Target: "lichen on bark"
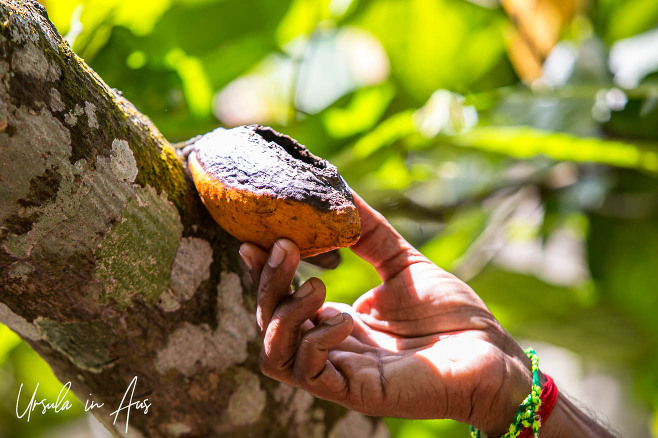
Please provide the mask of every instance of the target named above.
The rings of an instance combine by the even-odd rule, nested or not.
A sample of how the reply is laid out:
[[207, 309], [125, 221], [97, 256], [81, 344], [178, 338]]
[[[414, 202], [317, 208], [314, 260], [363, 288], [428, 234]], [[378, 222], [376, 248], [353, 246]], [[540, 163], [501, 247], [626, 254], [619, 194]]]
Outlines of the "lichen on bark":
[[105, 337], [103, 324], [99, 322], [79, 322], [61, 323], [44, 318], [38, 318], [34, 321], [42, 337], [51, 347], [64, 355], [80, 368], [96, 373], [100, 372], [111, 360], [109, 353], [102, 341]]
[[133, 297], [138, 297], [147, 304], [155, 303], [160, 295], [168, 290], [170, 283], [170, 274], [172, 262], [183, 230], [176, 207], [167, 199], [165, 192], [158, 196], [152, 187], [148, 186], [144, 188], [138, 187], [126, 207], [103, 240], [95, 251], [96, 265], [94, 276], [102, 287], [101, 301], [105, 303], [114, 299], [122, 309], [131, 304]]

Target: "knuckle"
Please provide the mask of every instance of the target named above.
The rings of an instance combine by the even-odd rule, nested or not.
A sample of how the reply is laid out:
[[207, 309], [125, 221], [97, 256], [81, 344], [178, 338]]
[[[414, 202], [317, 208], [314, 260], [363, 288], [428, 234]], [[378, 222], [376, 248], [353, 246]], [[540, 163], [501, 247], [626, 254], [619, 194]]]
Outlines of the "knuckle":
[[271, 318], [271, 320], [270, 324], [274, 324], [273, 329], [277, 329], [281, 326], [281, 322], [285, 320], [287, 313], [285, 307], [285, 306], [280, 305], [275, 308]]
[[294, 368], [291, 374], [291, 377], [293, 384], [299, 387], [303, 388], [307, 386], [307, 381], [305, 373], [301, 370], [297, 368]]
[[259, 367], [262, 373], [267, 376], [269, 377], [273, 377], [273, 371], [272, 366], [268, 357], [264, 351], [262, 349], [258, 359]]
[[316, 291], [325, 288], [325, 286], [324, 282], [320, 279], [316, 277], [312, 277], [308, 279], [308, 280]]
[[299, 350], [302, 351], [308, 351], [313, 349], [316, 347], [316, 343], [312, 336], [312, 333], [306, 332], [302, 337], [299, 344]]
[[260, 330], [262, 335], [264, 335], [265, 326], [264, 323], [264, 317], [262, 309], [261, 309], [259, 305], [256, 310], [256, 318], [259, 330]]
[[281, 337], [282, 330], [284, 327], [282, 324], [282, 318], [275, 313], [271, 319], [268, 325], [267, 329], [266, 338], [270, 340], [270, 342], [278, 342]]
[[273, 290], [277, 282], [277, 271], [267, 267], [263, 269], [261, 275], [258, 290], [260, 298], [266, 298], [272, 296], [271, 293], [276, 292]]
[[261, 301], [266, 300], [271, 294], [272, 284], [270, 280], [272, 277], [264, 273], [261, 278], [258, 288], [258, 297]]

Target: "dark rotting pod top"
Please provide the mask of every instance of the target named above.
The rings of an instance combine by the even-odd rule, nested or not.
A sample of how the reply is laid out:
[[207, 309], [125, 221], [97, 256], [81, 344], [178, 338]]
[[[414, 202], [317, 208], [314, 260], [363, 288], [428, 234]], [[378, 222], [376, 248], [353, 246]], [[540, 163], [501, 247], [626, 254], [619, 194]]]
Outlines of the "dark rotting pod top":
[[194, 150], [203, 169], [223, 184], [241, 190], [248, 190], [256, 194], [268, 195], [281, 199], [289, 199], [306, 203], [321, 211], [336, 210], [353, 207], [354, 203], [350, 190], [334, 165], [314, 155], [305, 147], [290, 137], [277, 132], [270, 128], [257, 125], [251, 125], [227, 129], [219, 128], [203, 136], [194, 143]]

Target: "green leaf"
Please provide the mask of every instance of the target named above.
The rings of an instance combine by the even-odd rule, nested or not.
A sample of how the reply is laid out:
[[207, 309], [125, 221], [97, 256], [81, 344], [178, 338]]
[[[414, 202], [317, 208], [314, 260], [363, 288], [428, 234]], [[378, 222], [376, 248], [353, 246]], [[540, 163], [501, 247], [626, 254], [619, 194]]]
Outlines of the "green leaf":
[[474, 208], [472, 209], [458, 212], [441, 232], [421, 248], [421, 252], [440, 267], [449, 271], [455, 267], [460, 259], [484, 229], [486, 225], [487, 216], [481, 208]]
[[415, 132], [415, 128], [412, 117], [414, 112], [411, 109], [397, 113], [378, 125], [374, 130], [360, 138], [354, 145], [352, 150], [354, 158], [361, 159], [367, 157], [383, 147], [387, 146], [404, 137]]
[[658, 295], [655, 289], [655, 280], [658, 269], [658, 255], [655, 250], [658, 246], [658, 228], [656, 219], [631, 221], [603, 217], [597, 215], [592, 217], [590, 237], [588, 241], [592, 273], [595, 279], [601, 282], [606, 298], [616, 306], [626, 312], [636, 321], [638, 325], [651, 332], [656, 345], [658, 345], [658, 319], [655, 314], [658, 309]]
[[363, 294], [380, 283], [380, 279], [373, 267], [349, 250], [341, 250], [342, 261], [338, 268], [334, 270], [324, 272], [320, 277], [326, 285], [327, 293], [327, 301], [332, 301], [350, 303], [350, 304]]
[[515, 336], [543, 341], [570, 349], [582, 355], [588, 355], [619, 364], [627, 364], [641, 358], [648, 343], [647, 335], [639, 330], [631, 319], [611, 305], [603, 303], [592, 306], [588, 291], [551, 285], [532, 276], [507, 272], [489, 267], [468, 283], [482, 298], [502, 325]]
[[371, 2], [355, 21], [357, 25], [373, 33], [383, 44], [390, 58], [393, 73], [407, 91], [420, 102], [428, 98], [434, 90], [442, 88], [458, 89], [469, 86], [483, 76], [504, 58], [503, 28], [506, 24], [506, 19], [500, 10], [487, 9], [459, 0], [380, 0]]
[[210, 115], [212, 102], [213, 93], [207, 76], [202, 64], [198, 58], [186, 55], [181, 49], [174, 48], [165, 55], [165, 60], [178, 74], [181, 79], [186, 100], [191, 113], [196, 116], [202, 117]]
[[655, 27], [658, 20], [658, 3], [654, 0], [627, 0], [618, 2], [607, 22], [607, 39], [609, 43], [620, 39], [629, 37]]
[[388, 82], [378, 86], [364, 88], [356, 91], [347, 106], [343, 108], [331, 107], [324, 113], [324, 122], [327, 132], [335, 138], [342, 138], [351, 136], [370, 129], [374, 126], [381, 117], [395, 95], [395, 87]]
[[319, 22], [330, 17], [329, 10], [330, 0], [294, 0], [291, 5], [286, 14], [280, 22], [276, 32], [276, 39], [280, 46], [282, 47], [296, 38], [304, 36], [309, 36], [316, 28]]
[[384, 189], [401, 190], [405, 189], [412, 183], [412, 178], [405, 162], [404, 158], [398, 155], [392, 155], [386, 159], [386, 160], [373, 175], [377, 182], [377, 186], [378, 186]]
[[590, 137], [580, 137], [563, 133], [539, 130], [522, 126], [505, 127], [501, 126], [477, 127], [464, 134], [448, 138], [449, 142], [456, 145], [525, 159], [540, 155], [544, 155], [555, 160], [598, 163], [627, 168], [634, 168], [653, 173], [658, 172], [658, 150], [654, 144], [644, 144], [626, 141], [606, 140]]
[[6, 360], [8, 354], [18, 345], [22, 342], [21, 338], [14, 332], [4, 325], [0, 324], [0, 364], [3, 364]]
[[408, 420], [393, 418], [387, 418], [386, 423], [391, 432], [392, 436], [399, 438], [463, 438], [469, 436], [469, 429], [468, 425], [451, 420]]

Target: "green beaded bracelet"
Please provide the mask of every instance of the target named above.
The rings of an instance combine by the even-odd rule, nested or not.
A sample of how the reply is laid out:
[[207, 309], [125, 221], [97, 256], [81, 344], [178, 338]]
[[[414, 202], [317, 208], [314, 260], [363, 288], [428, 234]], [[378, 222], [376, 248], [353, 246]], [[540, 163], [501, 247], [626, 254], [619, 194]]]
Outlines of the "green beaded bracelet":
[[[531, 392], [520, 405], [514, 416], [514, 420], [510, 426], [508, 432], [500, 438], [516, 438], [524, 428], [531, 427], [536, 438], [538, 435], [539, 429], [541, 425], [541, 421], [536, 414], [541, 406], [541, 387], [539, 383], [538, 363], [539, 361], [534, 349], [530, 348], [523, 351], [531, 359], [532, 365], [532, 383]], [[480, 431], [472, 426], [470, 426], [471, 438], [480, 438]]]

